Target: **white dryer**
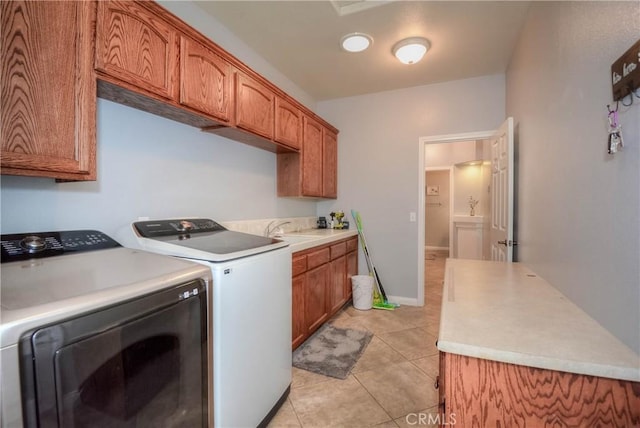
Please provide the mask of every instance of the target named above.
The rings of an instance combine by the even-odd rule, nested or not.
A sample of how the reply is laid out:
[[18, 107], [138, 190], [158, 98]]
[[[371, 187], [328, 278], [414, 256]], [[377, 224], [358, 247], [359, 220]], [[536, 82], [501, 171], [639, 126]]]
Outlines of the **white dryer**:
[[210, 219], [192, 218], [188, 219], [144, 221], [131, 224], [118, 234], [117, 239], [124, 246], [192, 260], [210, 266], [213, 275], [211, 320], [213, 335], [213, 386], [215, 426], [225, 428], [266, 426], [288, 395], [291, 382], [291, 317], [292, 311], [291, 256], [288, 244], [276, 239], [231, 231]]

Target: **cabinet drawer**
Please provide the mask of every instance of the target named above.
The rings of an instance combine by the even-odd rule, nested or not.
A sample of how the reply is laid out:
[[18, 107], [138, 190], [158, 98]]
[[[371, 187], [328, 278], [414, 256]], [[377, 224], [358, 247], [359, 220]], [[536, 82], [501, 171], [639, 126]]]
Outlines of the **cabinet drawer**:
[[346, 243], [346, 251], [349, 252], [356, 251], [358, 247], [358, 242], [357, 238], [351, 238], [353, 239], [349, 239]]
[[341, 242], [330, 247], [330, 252], [331, 258], [332, 260], [338, 257], [343, 256], [346, 252], [346, 242]]
[[311, 253], [307, 254], [307, 267], [309, 270], [326, 263], [330, 262], [330, 249], [327, 247]]
[[292, 276], [296, 276], [307, 271], [307, 258], [306, 254], [301, 256], [294, 256], [292, 259]]

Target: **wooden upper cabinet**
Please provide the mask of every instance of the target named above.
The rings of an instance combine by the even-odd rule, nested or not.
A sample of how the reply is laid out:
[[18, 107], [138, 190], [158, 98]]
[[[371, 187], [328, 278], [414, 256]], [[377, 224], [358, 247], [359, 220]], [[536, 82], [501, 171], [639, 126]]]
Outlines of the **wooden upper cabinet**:
[[69, 180], [96, 180], [95, 159], [96, 86], [93, 65], [93, 19], [95, 15], [95, 2], [58, 2], [2, 1], [0, 5], [0, 45], [2, 49], [0, 60], [0, 99], [1, 105], [0, 122], [1, 174], [40, 176]]
[[325, 128], [323, 136], [323, 197], [328, 198], [337, 198], [337, 135], [331, 131]]
[[130, 1], [98, 1], [96, 41], [96, 69], [112, 77], [159, 96], [174, 100], [178, 99], [178, 31], [158, 15], [151, 12], [139, 3]]
[[210, 49], [187, 37], [181, 36], [180, 63], [180, 103], [184, 105], [206, 113], [226, 122], [230, 121], [230, 113], [231, 109], [230, 94], [232, 71], [231, 65], [227, 61]]
[[304, 115], [303, 120], [303, 136], [302, 159], [302, 196], [308, 196], [323, 197], [323, 126], [315, 120]]
[[302, 122], [302, 112], [291, 103], [278, 96], [275, 98], [275, 131], [274, 140], [279, 143], [287, 145], [287, 146], [298, 150], [301, 148]]
[[243, 129], [254, 133], [268, 139], [273, 139], [274, 133], [274, 104], [275, 96], [273, 92], [265, 86], [254, 79], [241, 72], [236, 72], [236, 126]]

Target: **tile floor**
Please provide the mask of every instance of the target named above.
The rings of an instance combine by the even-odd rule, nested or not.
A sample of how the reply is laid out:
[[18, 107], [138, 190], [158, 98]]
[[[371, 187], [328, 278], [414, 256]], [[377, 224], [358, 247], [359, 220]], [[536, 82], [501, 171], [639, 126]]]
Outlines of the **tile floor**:
[[268, 427], [403, 427], [416, 426], [418, 415], [438, 414], [437, 400], [439, 395], [434, 387], [435, 379], [438, 373], [438, 351], [435, 345], [438, 333], [445, 259], [449, 253], [445, 251], [428, 251], [425, 260], [425, 307], [403, 306], [393, 311], [376, 310], [364, 311], [355, 310], [350, 304], [328, 321], [337, 326], [370, 330], [374, 335], [371, 342], [347, 379], [341, 380], [320, 375], [294, 368], [291, 391], [288, 399]]

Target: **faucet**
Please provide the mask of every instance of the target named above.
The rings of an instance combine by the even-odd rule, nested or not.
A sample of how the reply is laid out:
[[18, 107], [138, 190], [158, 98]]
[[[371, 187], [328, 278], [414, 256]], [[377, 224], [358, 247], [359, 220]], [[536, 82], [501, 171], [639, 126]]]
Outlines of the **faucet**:
[[[265, 229], [264, 234], [264, 236], [268, 237], [272, 237], [271, 235], [277, 236], [281, 236], [284, 232], [281, 228], [281, 226], [292, 223], [289, 221], [285, 221], [277, 223], [276, 224], [277, 220], [274, 220], [269, 223]], [[275, 225], [273, 224], [276, 223]]]

